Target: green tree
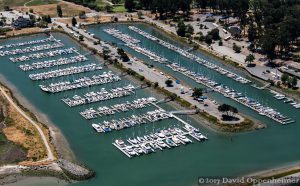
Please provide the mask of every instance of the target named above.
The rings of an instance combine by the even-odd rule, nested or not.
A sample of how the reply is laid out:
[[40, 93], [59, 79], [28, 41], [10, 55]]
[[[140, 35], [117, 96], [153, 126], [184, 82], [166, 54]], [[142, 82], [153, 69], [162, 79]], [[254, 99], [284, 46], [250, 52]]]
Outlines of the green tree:
[[10, 11], [10, 7], [8, 6], [4, 6], [4, 11]]
[[62, 9], [60, 5], [57, 5], [57, 13], [58, 17], [62, 17], [63, 15]]
[[251, 22], [248, 29], [248, 38], [249, 42], [251, 42], [255, 41], [255, 40], [257, 36], [257, 31], [253, 23]]
[[283, 84], [286, 84], [288, 82], [289, 76], [288, 74], [284, 73], [283, 73], [281, 77], [281, 80]]
[[208, 45], [212, 44], [212, 36], [208, 34], [208, 35], [205, 36], [205, 41]]
[[137, 14], [138, 18], [140, 19], [144, 18], [142, 17], [143, 15], [142, 11], [138, 11]]
[[250, 55], [246, 56], [245, 62], [249, 64], [250, 64], [255, 60], [255, 56], [252, 54], [248, 54]]
[[219, 40], [220, 38], [219, 33], [219, 29], [215, 28], [216, 29], [212, 29], [209, 33], [208, 31], [208, 35], [211, 35], [213, 40]]
[[173, 101], [177, 98], [177, 94], [173, 93], [168, 97]]
[[192, 35], [193, 33], [194, 35], [194, 29], [192, 25], [188, 24], [186, 27], [186, 33], [188, 33]]
[[221, 104], [223, 105], [218, 106], [218, 110], [221, 112], [227, 113], [226, 114], [226, 116], [232, 116], [237, 113], [238, 113], [238, 112], [237, 108], [234, 107], [230, 105], [226, 104]]
[[173, 81], [170, 79], [169, 79], [165, 81], [165, 84], [168, 86], [166, 87], [171, 87], [173, 85]]
[[293, 88], [297, 86], [298, 80], [296, 76], [293, 76], [290, 81], [292, 82], [290, 82], [292, 87], [293, 87]]
[[77, 24], [77, 21], [75, 17], [72, 17], [72, 25], [74, 28]]
[[135, 8], [136, 5], [134, 0], [125, 0], [124, 4], [125, 8], [129, 11], [127, 12], [132, 12]]
[[240, 53], [241, 51], [241, 47], [237, 45], [235, 44], [237, 43], [233, 43], [233, 49], [236, 53]]
[[203, 90], [200, 88], [194, 88], [193, 91], [192, 96], [195, 97], [199, 97], [203, 95]]
[[79, 37], [80, 42], [81, 41], [85, 40], [84, 39], [84, 38], [81, 34]]
[[105, 10], [109, 13], [112, 13], [113, 11], [113, 6], [112, 6], [108, 4], [108, 5], [105, 6]]
[[178, 25], [177, 26], [177, 35], [183, 37], [185, 37], [186, 33], [186, 26], [183, 21], [179, 21]]

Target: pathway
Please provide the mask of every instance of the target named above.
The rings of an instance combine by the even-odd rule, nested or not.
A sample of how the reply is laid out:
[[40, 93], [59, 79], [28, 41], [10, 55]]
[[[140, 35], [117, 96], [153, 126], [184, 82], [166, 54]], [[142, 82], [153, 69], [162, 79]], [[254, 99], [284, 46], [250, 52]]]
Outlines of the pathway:
[[14, 108], [26, 119], [36, 128], [40, 135], [47, 150], [47, 158], [43, 160], [39, 161], [42, 162], [47, 161], [51, 161], [55, 160], [55, 158], [53, 154], [49, 144], [45, 135], [39, 125], [33, 120], [28, 116], [27, 115], [12, 99], [5, 91], [1, 86], [0, 89], [0, 90], [5, 97]]

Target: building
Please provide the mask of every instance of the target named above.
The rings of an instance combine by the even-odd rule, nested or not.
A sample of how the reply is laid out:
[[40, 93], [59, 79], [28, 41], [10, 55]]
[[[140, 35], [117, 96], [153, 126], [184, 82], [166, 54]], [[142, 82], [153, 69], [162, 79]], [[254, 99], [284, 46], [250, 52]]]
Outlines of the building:
[[31, 20], [27, 18], [25, 18], [21, 16], [20, 16], [15, 20], [13, 21], [12, 26], [13, 27], [16, 29], [19, 29], [33, 26], [33, 24]]

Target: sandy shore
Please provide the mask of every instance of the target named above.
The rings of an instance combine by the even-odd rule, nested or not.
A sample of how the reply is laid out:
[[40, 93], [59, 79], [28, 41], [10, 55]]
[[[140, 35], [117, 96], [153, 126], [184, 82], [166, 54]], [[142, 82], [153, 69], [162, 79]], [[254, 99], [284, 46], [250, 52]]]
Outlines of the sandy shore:
[[4, 185], [11, 186], [41, 186], [41, 185], [45, 186], [62, 185], [67, 185], [68, 183], [64, 181], [54, 177], [35, 177], [17, 176], [8, 176], [8, 178], [10, 182], [7, 184]]
[[296, 174], [300, 172], [300, 162], [284, 166], [279, 167], [266, 170], [260, 171], [259, 171], [246, 175], [248, 177], [254, 177], [265, 178], [269, 178], [273, 177], [275, 178], [279, 178], [291, 175]]

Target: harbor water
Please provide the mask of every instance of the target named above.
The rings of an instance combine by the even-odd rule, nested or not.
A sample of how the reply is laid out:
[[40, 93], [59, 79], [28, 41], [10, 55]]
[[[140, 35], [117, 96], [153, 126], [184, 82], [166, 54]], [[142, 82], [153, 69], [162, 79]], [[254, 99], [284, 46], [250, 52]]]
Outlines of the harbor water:
[[[239, 134], [220, 134], [206, 129], [187, 116], [180, 117], [196, 127], [210, 139], [201, 143], [196, 141], [192, 144], [130, 159], [112, 145], [113, 141], [120, 138], [124, 139], [153, 132], [158, 129], [162, 129], [174, 126], [182, 126], [176, 119], [168, 119], [106, 134], [99, 134], [92, 129], [91, 124], [126, 117], [135, 114], [143, 113], [150, 110], [156, 110], [152, 106], [128, 112], [121, 112], [111, 116], [105, 116], [90, 120], [85, 119], [78, 113], [88, 108], [113, 105], [118, 103], [122, 103], [144, 97], [155, 96], [146, 90], [137, 89], [134, 95], [71, 108], [61, 101], [62, 98], [80, 95], [90, 91], [98, 91], [102, 88], [109, 89], [134, 84], [124, 77], [116, 83], [112, 83], [53, 94], [49, 94], [40, 90], [39, 85], [71, 80], [84, 76], [92, 76], [109, 70], [105, 66], [102, 70], [49, 79], [42, 81], [33, 81], [27, 76], [31, 73], [36, 73], [79, 65], [94, 63], [98, 64], [104, 62], [91, 55], [86, 56], [89, 60], [85, 62], [27, 72], [22, 71], [17, 65], [21, 64], [47, 60], [50, 58], [31, 60], [27, 62], [14, 63], [9, 60], [9, 56], [1, 57], [1, 65], [0, 72], [12, 86], [39, 111], [47, 116], [62, 132], [68, 141], [78, 160], [97, 172], [96, 177], [89, 181], [79, 182], [73, 185], [161, 185], [165, 186], [172, 185], [197, 185], [197, 177], [202, 176], [234, 176], [247, 174], [253, 172], [296, 163], [299, 159], [300, 149], [292, 144], [297, 144], [298, 135], [300, 130], [300, 116], [299, 111], [290, 105], [277, 100], [273, 96], [268, 90], [259, 90], [247, 85], [243, 85], [239, 83], [193, 62], [168, 49], [129, 30], [127, 24], [109, 24], [92, 26], [87, 29], [106, 42], [113, 42], [135, 56], [169, 73], [193, 87], [201, 87], [199, 84], [180, 74], [172, 71], [163, 64], [152, 61], [147, 57], [128, 48], [120, 41], [103, 32], [103, 28], [115, 27], [121, 31], [141, 40], [141, 45], [166, 58], [170, 61], [179, 63], [189, 69], [203, 74], [218, 82], [225, 84], [266, 105], [276, 109], [286, 116], [291, 118], [297, 122], [284, 126], [259, 114], [252, 110], [233, 101], [217, 93], [210, 93], [213, 98], [221, 103], [228, 103], [237, 107], [239, 111], [255, 118], [268, 125], [267, 129]], [[153, 35], [171, 43], [188, 49], [189, 47], [176, 42], [167, 36], [152, 28], [141, 24], [135, 24], [136, 27], [140, 28]], [[79, 45], [63, 34], [53, 34], [55, 38], [61, 40], [65, 48], [76, 47], [81, 54], [85, 54], [89, 52], [83, 49]], [[11, 43], [16, 43], [46, 38], [46, 35], [35, 35], [0, 41], [0, 45]], [[222, 65], [219, 61], [198, 52], [194, 53], [214, 63]], [[175, 110], [167, 106], [161, 106], [167, 110]], [[225, 65], [224, 68], [240, 73]], [[77, 54], [70, 54], [65, 57], [75, 56]], [[63, 56], [57, 56], [50, 59], [56, 59]]]

